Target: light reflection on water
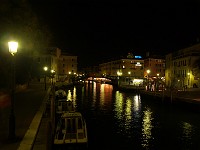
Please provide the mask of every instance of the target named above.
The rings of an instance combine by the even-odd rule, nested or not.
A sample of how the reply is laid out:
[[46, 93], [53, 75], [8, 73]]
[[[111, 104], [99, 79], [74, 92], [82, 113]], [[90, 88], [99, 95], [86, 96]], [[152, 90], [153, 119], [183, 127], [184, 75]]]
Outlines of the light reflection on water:
[[[140, 94], [130, 93], [125, 93], [114, 89], [112, 85], [95, 83], [91, 83], [79, 88], [75, 87], [67, 91], [67, 99], [72, 100], [79, 110], [85, 113], [90, 133], [89, 133], [91, 141], [91, 149], [108, 149], [112, 147], [118, 148], [135, 149], [162, 150], [174, 148], [187, 150], [200, 149], [199, 139], [200, 137], [200, 125], [199, 114], [178, 109], [171, 108], [170, 106], [165, 106], [161, 104], [156, 104], [152, 101], [148, 102], [141, 98]], [[109, 145], [109, 148], [102, 147], [103, 143]], [[95, 148], [97, 144], [99, 148]]]
[[144, 113], [143, 111], [144, 114], [142, 122], [142, 146], [145, 147], [149, 147], [149, 142], [152, 138], [153, 139], [151, 131], [153, 127], [152, 124], [152, 119], [153, 121], [152, 114], [152, 113], [150, 109], [148, 107], [145, 111], [144, 109]]

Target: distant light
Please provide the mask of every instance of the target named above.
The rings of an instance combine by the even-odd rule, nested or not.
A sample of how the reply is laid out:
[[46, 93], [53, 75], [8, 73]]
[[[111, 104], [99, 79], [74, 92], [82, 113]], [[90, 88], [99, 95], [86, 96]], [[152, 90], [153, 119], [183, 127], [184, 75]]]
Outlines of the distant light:
[[45, 66], [43, 69], [45, 70], [43, 71], [47, 71], [48, 69], [49, 68]]
[[143, 57], [140, 56], [135, 56], [135, 58], [139, 59]]
[[140, 62], [138, 62], [137, 61], [136, 66], [142, 66]]
[[150, 72], [150, 70], [147, 70], [148, 75]]

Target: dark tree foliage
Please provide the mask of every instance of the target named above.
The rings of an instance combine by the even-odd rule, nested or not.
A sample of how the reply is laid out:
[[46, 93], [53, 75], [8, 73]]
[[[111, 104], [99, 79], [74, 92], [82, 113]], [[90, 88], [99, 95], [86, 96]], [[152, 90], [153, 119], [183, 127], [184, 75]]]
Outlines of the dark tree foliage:
[[46, 25], [41, 23], [36, 14], [32, 10], [27, 0], [1, 0], [0, 11], [0, 49], [3, 53], [0, 53], [0, 58], [5, 60], [0, 63], [0, 72], [4, 79], [0, 79], [0, 84], [5, 86], [9, 83], [5, 80], [9, 79], [10, 70], [9, 72], [10, 67], [3, 67], [5, 66], [9, 66], [9, 59], [6, 60], [5, 58], [10, 56], [4, 51], [8, 51], [8, 47], [7, 42], [11, 40], [15, 40], [19, 42], [18, 52], [16, 56], [16, 83], [22, 84], [27, 82], [34, 75], [30, 74], [34, 72], [39, 67], [32, 62], [32, 55], [36, 50], [39, 54], [41, 49], [44, 49], [49, 46], [49, 44], [51, 41], [51, 34], [48, 29]]

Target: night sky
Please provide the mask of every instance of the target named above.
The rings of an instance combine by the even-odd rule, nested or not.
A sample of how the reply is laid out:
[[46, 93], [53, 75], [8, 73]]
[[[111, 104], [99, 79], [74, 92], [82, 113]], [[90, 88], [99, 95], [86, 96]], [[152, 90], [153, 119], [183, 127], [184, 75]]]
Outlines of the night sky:
[[163, 55], [168, 53], [191, 45], [196, 43], [200, 37], [200, 4], [199, 0], [192, 0], [175, 2], [165, 1], [156, 2], [152, 1], [142, 1], [137, 3], [132, 0], [128, 1], [124, 0], [119, 1], [115, 0], [95, 0], [91, 1], [87, 0], [42, 0], [44, 1], [35, 0], [32, 2], [34, 10], [39, 14], [41, 19], [49, 25], [51, 30], [54, 35], [54, 41], [51, 46], [56, 46], [73, 54], [78, 55], [79, 63], [85, 63], [85, 65], [91, 65], [100, 63], [113, 57], [126, 56], [128, 52], [132, 52], [135, 55], [144, 55], [148, 51], [153, 54], [158, 54]]

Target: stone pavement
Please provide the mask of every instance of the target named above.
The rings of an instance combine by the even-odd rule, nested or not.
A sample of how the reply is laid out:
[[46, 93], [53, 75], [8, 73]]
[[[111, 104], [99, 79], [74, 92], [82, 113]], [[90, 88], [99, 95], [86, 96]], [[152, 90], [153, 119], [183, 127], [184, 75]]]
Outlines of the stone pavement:
[[[8, 139], [8, 120], [10, 109], [10, 108], [0, 109], [0, 121], [1, 119], [0, 128], [0, 150], [31, 150], [33, 145], [43, 116], [43, 112], [46, 106], [46, 101], [48, 97], [48, 93], [50, 92], [50, 88], [46, 88], [49, 90], [44, 90], [44, 83], [31, 83], [29, 87], [25, 90], [19, 91], [16, 94], [15, 104], [16, 128], [16, 138], [13, 140]], [[49, 85], [46, 86], [49, 87]]]

